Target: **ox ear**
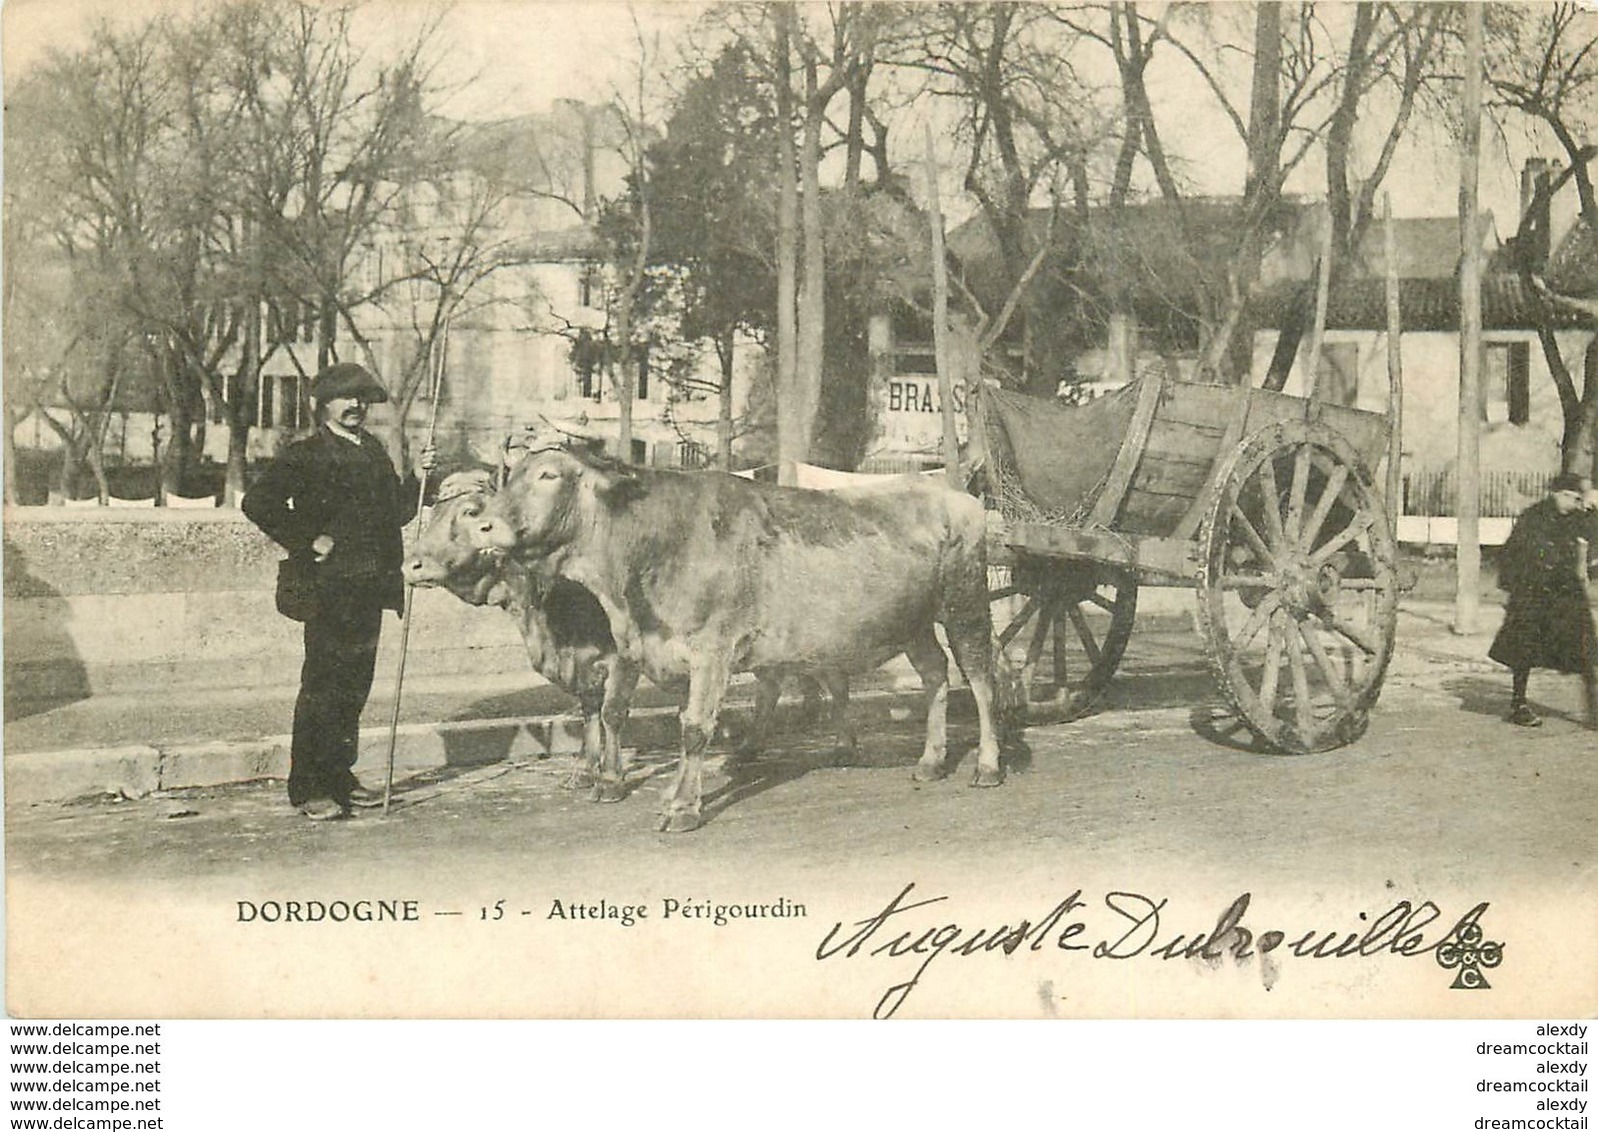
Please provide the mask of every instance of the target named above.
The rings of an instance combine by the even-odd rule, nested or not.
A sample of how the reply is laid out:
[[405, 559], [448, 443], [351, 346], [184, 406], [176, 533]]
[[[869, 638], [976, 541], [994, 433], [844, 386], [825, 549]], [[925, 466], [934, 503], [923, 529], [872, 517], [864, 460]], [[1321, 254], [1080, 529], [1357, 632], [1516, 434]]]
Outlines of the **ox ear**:
[[633, 468], [619, 461], [607, 458], [602, 460], [589, 460], [587, 473], [592, 476], [596, 495], [606, 505], [614, 509], [624, 507], [644, 494], [644, 487]]

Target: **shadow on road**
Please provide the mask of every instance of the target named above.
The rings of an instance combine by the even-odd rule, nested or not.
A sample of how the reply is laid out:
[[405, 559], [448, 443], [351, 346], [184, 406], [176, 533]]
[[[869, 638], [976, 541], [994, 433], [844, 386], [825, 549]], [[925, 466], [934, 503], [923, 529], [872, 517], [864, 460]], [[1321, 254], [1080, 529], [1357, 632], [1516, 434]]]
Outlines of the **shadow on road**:
[[[1507, 671], [1503, 676], [1463, 675], [1447, 678], [1442, 684], [1443, 690], [1457, 698], [1461, 709], [1472, 714], [1503, 720], [1508, 713], [1511, 688]], [[1550, 682], [1564, 681], [1574, 685], [1580, 680], [1578, 676], [1550, 673], [1534, 673], [1529, 686], [1528, 702], [1537, 713], [1546, 718], [1565, 720], [1581, 727], [1585, 721], [1580, 711], [1571, 712], [1538, 701], [1537, 694], [1539, 680]]]

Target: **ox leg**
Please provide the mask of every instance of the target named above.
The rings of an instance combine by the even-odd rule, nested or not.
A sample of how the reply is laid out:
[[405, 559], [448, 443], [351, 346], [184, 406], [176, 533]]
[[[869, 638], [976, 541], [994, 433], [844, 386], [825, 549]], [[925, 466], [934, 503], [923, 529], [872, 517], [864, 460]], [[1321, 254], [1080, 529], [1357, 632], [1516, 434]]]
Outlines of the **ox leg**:
[[748, 761], [760, 752], [772, 730], [781, 690], [780, 676], [773, 669], [760, 669], [755, 672], [757, 682], [753, 717], [748, 729], [742, 737], [735, 751], [730, 754], [725, 765], [730, 768]]
[[849, 683], [847, 675], [840, 673], [827, 673], [822, 677], [831, 698], [831, 720], [835, 735], [835, 743], [832, 755], [833, 765], [841, 766], [850, 764], [857, 749], [856, 737], [849, 721]]
[[688, 699], [681, 716], [683, 750], [677, 773], [673, 782], [660, 828], [664, 832], [687, 832], [698, 828], [701, 823], [703, 769], [706, 749], [715, 729], [720, 706], [728, 681], [729, 667], [725, 658], [719, 656], [695, 656], [691, 661]]
[[947, 747], [947, 701], [948, 689], [947, 658], [929, 625], [923, 636], [906, 649], [906, 654], [922, 681], [927, 715], [926, 738], [923, 753], [913, 772], [915, 781], [929, 782], [943, 778], [948, 772], [946, 765]]
[[602, 702], [599, 714], [601, 722], [602, 747], [590, 800], [598, 802], [615, 802], [626, 796], [625, 777], [621, 746], [621, 736], [629, 714], [631, 696], [635, 689], [639, 674], [637, 666], [618, 655], [598, 663], [605, 671]]
[[955, 660], [971, 689], [978, 716], [979, 728], [978, 758], [971, 785], [979, 787], [999, 786], [1004, 780], [1004, 772], [1000, 762], [1000, 750], [995, 721], [995, 687], [990, 625], [946, 626], [946, 631]]
[[825, 682], [829, 691], [833, 686], [830, 679], [819, 680], [815, 677], [808, 675], [800, 676], [800, 685], [803, 697], [803, 703], [799, 715], [799, 722], [802, 727], [809, 728], [821, 718], [821, 703], [822, 683]]
[[587, 790], [593, 786], [601, 762], [604, 737], [601, 716], [604, 695], [603, 688], [590, 684], [578, 690], [579, 705], [582, 715], [582, 748], [579, 754], [579, 760], [570, 773], [561, 783], [562, 789]]

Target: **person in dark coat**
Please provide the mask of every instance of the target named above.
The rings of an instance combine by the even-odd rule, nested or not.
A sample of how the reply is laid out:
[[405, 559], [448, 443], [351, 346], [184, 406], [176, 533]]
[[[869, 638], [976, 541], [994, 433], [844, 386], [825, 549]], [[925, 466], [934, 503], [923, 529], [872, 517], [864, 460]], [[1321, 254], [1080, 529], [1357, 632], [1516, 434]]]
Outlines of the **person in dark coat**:
[[[1508, 595], [1505, 619], [1487, 655], [1511, 669], [1513, 682], [1508, 723], [1536, 727], [1543, 721], [1527, 703], [1529, 672], [1535, 667], [1583, 675], [1590, 701], [1595, 657], [1594, 627], [1586, 586], [1589, 559], [1598, 549], [1598, 513], [1586, 504], [1581, 477], [1566, 472], [1553, 479], [1548, 495], [1521, 514], [1502, 550], [1499, 569], [1499, 585]], [[1584, 555], [1578, 539], [1588, 541]]]
[[[307, 578], [305, 610], [293, 614], [304, 619], [304, 658], [294, 714], [288, 794], [291, 805], [314, 821], [348, 817], [352, 805], [380, 804], [382, 795], [361, 785], [352, 770], [358, 754], [359, 721], [373, 681], [383, 610], [403, 611], [402, 530], [418, 509], [419, 486], [413, 474], [401, 481], [382, 443], [363, 428], [369, 406], [387, 400], [386, 390], [360, 364], [342, 363], [326, 367], [313, 381], [312, 394], [321, 424], [313, 434], [286, 447], [241, 500], [243, 513], [301, 564]], [[419, 464], [430, 471], [437, 458], [431, 446], [422, 451]]]

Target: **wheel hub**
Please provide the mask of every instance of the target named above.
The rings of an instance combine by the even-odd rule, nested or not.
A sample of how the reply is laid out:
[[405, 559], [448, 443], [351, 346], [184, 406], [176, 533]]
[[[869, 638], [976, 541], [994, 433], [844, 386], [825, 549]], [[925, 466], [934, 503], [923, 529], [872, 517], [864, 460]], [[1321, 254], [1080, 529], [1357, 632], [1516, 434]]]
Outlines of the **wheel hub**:
[[1281, 607], [1296, 618], [1324, 614], [1335, 605], [1341, 586], [1341, 574], [1332, 563], [1315, 564], [1305, 555], [1297, 555], [1279, 569], [1277, 589]]

